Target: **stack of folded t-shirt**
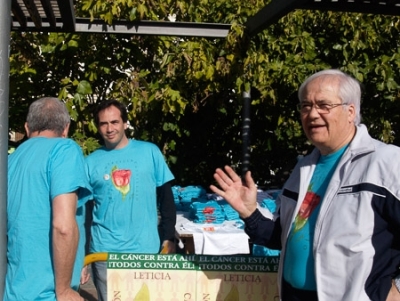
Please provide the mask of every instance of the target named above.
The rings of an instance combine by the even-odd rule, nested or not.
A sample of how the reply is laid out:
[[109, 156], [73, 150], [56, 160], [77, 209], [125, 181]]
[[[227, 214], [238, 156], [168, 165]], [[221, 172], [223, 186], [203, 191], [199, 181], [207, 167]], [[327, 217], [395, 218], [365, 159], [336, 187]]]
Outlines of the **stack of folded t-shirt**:
[[260, 202], [260, 206], [263, 208], [267, 208], [271, 213], [274, 213], [276, 210], [276, 203], [274, 199], [270, 198], [265, 198]]
[[180, 193], [180, 189], [183, 189], [178, 185], [174, 185], [176, 186], [172, 186], [172, 191], [174, 199], [174, 201], [176, 208], [177, 211], [183, 211], [183, 206], [182, 208]]
[[177, 186], [173, 186], [173, 189], [175, 204], [178, 211], [189, 211], [191, 203], [195, 199], [201, 198], [205, 196], [206, 195], [206, 191], [203, 187], [194, 185], [190, 186], [183, 187]]
[[225, 215], [221, 207], [217, 202], [213, 200], [203, 199], [199, 199], [193, 201], [190, 207], [190, 217], [194, 223], [205, 223], [219, 224], [223, 223], [225, 219]]
[[225, 200], [220, 200], [222, 201], [218, 201], [225, 215], [225, 219], [230, 221], [233, 220], [240, 220], [240, 218], [238, 212], [232, 208], [232, 206]]

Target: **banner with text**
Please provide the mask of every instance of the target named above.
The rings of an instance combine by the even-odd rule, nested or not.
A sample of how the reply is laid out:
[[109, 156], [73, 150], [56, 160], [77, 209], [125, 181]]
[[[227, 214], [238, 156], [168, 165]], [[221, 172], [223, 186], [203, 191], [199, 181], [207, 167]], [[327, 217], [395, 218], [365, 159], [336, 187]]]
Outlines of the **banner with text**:
[[274, 301], [278, 300], [277, 274], [279, 257], [258, 257], [246, 255], [219, 256], [205, 255], [155, 254], [109, 253], [107, 262], [108, 296], [108, 301], [218, 301]]

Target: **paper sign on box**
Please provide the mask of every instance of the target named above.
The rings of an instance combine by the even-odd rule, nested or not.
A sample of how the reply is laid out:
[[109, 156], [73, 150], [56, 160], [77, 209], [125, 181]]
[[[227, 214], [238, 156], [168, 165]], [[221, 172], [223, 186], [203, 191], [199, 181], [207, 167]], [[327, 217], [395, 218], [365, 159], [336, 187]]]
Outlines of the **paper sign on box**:
[[277, 273], [279, 257], [258, 257], [247, 255], [222, 256], [200, 255], [165, 254], [144, 254], [110, 253], [107, 260], [108, 294], [108, 301], [255, 301], [273, 301], [278, 300]]

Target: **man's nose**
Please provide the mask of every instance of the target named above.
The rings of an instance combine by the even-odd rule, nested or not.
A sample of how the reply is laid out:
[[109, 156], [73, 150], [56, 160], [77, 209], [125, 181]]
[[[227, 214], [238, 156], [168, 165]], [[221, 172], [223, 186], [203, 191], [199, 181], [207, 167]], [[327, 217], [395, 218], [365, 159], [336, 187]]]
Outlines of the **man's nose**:
[[318, 110], [316, 105], [314, 105], [316, 104], [312, 105], [311, 109], [308, 115], [311, 116], [319, 116], [320, 114]]

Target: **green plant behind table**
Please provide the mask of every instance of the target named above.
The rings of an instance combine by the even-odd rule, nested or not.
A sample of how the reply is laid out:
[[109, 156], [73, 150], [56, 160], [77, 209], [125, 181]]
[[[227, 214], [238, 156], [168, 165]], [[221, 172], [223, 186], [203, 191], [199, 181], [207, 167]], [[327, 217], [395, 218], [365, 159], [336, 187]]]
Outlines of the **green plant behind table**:
[[10, 127], [21, 130], [28, 105], [36, 98], [47, 95], [57, 95], [66, 101], [72, 116], [71, 135], [82, 147], [85, 153], [89, 153], [99, 146], [92, 114], [96, 101], [103, 98], [116, 98], [129, 106], [130, 136], [155, 142], [161, 148], [176, 178], [176, 184], [200, 184], [206, 187], [213, 181], [212, 175], [215, 168], [228, 164], [240, 169], [242, 157], [242, 91], [251, 91], [251, 169], [260, 186], [280, 186], [296, 162], [297, 156], [307, 153], [311, 147], [304, 137], [295, 107], [297, 100], [296, 91], [303, 80], [316, 71], [326, 68], [338, 68], [353, 75], [364, 84], [362, 116], [373, 136], [399, 145], [399, 72], [400, 62], [398, 18], [347, 13], [318, 12], [302, 10], [292, 12], [251, 39], [245, 35], [244, 27], [245, 21], [265, 5], [268, 1], [101, 1], [77, 1], [77, 17], [102, 18], [109, 23], [119, 19], [138, 20], [160, 20], [169, 22], [168, 16], [175, 15], [176, 21], [194, 22], [229, 23], [232, 27], [226, 40], [195, 37], [171, 37], [105, 34], [84, 34], [54, 33], [48, 34], [12, 33], [10, 85]]

